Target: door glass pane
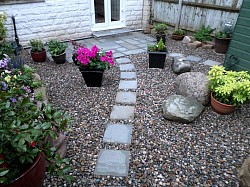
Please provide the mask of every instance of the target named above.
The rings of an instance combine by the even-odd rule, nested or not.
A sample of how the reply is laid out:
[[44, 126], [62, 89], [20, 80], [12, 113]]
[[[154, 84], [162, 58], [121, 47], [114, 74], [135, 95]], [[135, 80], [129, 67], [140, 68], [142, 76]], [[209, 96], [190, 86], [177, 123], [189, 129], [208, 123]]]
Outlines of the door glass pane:
[[120, 0], [111, 0], [111, 21], [119, 21], [120, 19]]
[[94, 0], [95, 14], [95, 23], [105, 23], [105, 11], [104, 4], [104, 0]]

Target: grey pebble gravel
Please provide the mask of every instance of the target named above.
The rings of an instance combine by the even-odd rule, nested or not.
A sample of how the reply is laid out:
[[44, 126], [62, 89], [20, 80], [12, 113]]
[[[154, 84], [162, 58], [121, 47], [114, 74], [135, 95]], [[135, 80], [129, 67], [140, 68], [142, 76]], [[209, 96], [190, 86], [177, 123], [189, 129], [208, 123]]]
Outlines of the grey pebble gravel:
[[[212, 111], [211, 107], [207, 106], [203, 113], [193, 123], [185, 124], [169, 121], [163, 118], [161, 109], [163, 100], [170, 95], [175, 94], [173, 82], [177, 76], [171, 70], [172, 57], [167, 57], [165, 69], [148, 69], [148, 58], [146, 52], [135, 55], [127, 56], [136, 67], [138, 85], [134, 119], [122, 121], [116, 120], [110, 121], [110, 115], [112, 108], [115, 104], [115, 99], [120, 79], [119, 64], [104, 73], [103, 87], [99, 88], [87, 88], [79, 71], [74, 65], [69, 63], [58, 65], [53, 62], [37, 63], [27, 63], [31, 66], [36, 68], [46, 86], [50, 102], [60, 109], [68, 111], [75, 120], [72, 127], [72, 132], [68, 133], [68, 150], [67, 155], [70, 159], [72, 168], [71, 175], [75, 177], [74, 184], [68, 184], [63, 180], [55, 176], [46, 175], [44, 186], [152, 186], [198, 186], [229, 187], [238, 186], [237, 172], [244, 160], [250, 153], [250, 124], [249, 104], [240, 107], [233, 113], [229, 115], [219, 115]], [[94, 176], [96, 162], [100, 149], [126, 150], [131, 151], [128, 177]], [[102, 142], [106, 124], [112, 122], [133, 124], [133, 131], [131, 145], [122, 145]], [[213, 50], [199, 49], [192, 49], [178, 42], [168, 38], [167, 45], [169, 53], [181, 53], [186, 56], [192, 55], [201, 57], [203, 61], [208, 60], [223, 62], [224, 55], [216, 54]], [[208, 72], [209, 67], [197, 62], [192, 62], [192, 71]], [[31, 61], [28, 55], [24, 54], [25, 61]]]

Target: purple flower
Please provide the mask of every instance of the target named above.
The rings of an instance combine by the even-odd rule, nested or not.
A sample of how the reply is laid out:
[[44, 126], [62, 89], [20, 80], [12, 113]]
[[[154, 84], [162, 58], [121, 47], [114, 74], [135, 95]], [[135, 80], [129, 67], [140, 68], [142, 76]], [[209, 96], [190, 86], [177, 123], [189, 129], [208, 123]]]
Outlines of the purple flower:
[[21, 88], [27, 92], [27, 93], [31, 93], [31, 90], [29, 86], [23, 86], [23, 88]]
[[2, 85], [1, 89], [2, 91], [6, 91], [8, 88], [8, 87], [7, 83], [3, 82], [1, 82], [1, 87]]
[[14, 103], [17, 101], [16, 98], [10, 98], [10, 101]]
[[0, 69], [6, 69], [8, 65], [8, 62], [11, 60], [9, 58], [5, 58], [1, 60], [0, 61]]

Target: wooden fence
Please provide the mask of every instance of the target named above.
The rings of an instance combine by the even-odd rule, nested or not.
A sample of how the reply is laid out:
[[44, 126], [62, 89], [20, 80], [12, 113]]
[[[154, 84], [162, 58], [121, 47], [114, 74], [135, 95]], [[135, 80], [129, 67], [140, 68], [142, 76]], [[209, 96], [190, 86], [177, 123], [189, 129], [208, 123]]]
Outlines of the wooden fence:
[[230, 22], [234, 25], [236, 23], [240, 8], [242, 4], [243, 0], [153, 0], [152, 5], [152, 21], [164, 22], [176, 28], [183, 28], [192, 31], [198, 30], [202, 25], [209, 26], [218, 30], [222, 30], [225, 23]]

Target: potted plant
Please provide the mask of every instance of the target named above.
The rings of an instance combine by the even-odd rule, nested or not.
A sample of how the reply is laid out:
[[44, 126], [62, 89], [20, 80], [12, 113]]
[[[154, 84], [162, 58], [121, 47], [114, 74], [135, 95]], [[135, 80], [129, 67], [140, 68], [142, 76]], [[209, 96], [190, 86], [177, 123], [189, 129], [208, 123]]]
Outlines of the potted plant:
[[3, 42], [5, 37], [6, 37], [6, 32], [7, 30], [5, 26], [5, 23], [7, 19], [7, 16], [5, 12], [1, 13], [0, 14], [0, 43], [2, 43]]
[[153, 30], [156, 34], [157, 42], [161, 41], [159, 40], [162, 39], [162, 40], [165, 45], [166, 41], [166, 31], [168, 30], [168, 26], [166, 24], [162, 23], [155, 23], [153, 26]]
[[46, 50], [45, 50], [43, 42], [39, 39], [32, 39], [34, 40], [30, 40], [31, 50], [31, 56], [34, 62], [45, 62], [46, 60]]
[[99, 49], [95, 44], [91, 49], [83, 46], [84, 47], [79, 47], [77, 50], [77, 54], [73, 54], [73, 58], [74, 62], [79, 68], [80, 72], [81, 72], [87, 86], [90, 87], [101, 87], [104, 70], [105, 70], [111, 67], [109, 66], [114, 66], [115, 62], [115, 61], [112, 55], [112, 51], [101, 53]]
[[45, 173], [45, 161], [49, 163], [48, 173], [55, 172], [69, 181], [73, 178], [66, 174], [69, 169], [69, 161], [60, 157], [58, 153], [56, 153], [56, 148], [51, 146], [51, 139], [55, 139], [58, 131], [67, 130], [71, 120], [67, 113], [59, 111], [50, 105], [37, 105], [39, 98], [33, 94], [35, 88], [39, 87], [41, 83], [33, 78], [33, 70], [29, 68], [13, 69], [9, 68], [10, 59], [2, 59], [0, 62], [0, 112], [1, 116], [0, 127], [0, 186], [6, 186], [10, 187], [15, 186], [42, 186]]
[[241, 71], [237, 72], [235, 71], [225, 70], [225, 67], [216, 65], [212, 67], [210, 71], [208, 72], [208, 76], [210, 83], [210, 88], [212, 92], [211, 95], [211, 105], [212, 109], [218, 113], [223, 114], [225, 114], [233, 112], [236, 106], [243, 104], [249, 101], [250, 99], [250, 76], [247, 71]]
[[180, 29], [176, 30], [175, 29], [173, 33], [172, 34], [172, 39], [177, 40], [182, 40], [184, 37], [186, 33], [184, 30]]
[[149, 68], [164, 68], [165, 66], [165, 62], [167, 51], [166, 47], [163, 42], [161, 38], [160, 41], [155, 45], [148, 45], [147, 52], [148, 50], [149, 58]]
[[219, 31], [215, 33], [215, 51], [216, 53], [220, 53], [224, 54], [226, 53], [231, 40], [231, 34], [227, 32]]
[[196, 40], [200, 41], [201, 42], [206, 43], [208, 41], [212, 41], [212, 38], [211, 33], [216, 29], [212, 29], [210, 26], [206, 27], [203, 25], [201, 27], [194, 36]]
[[65, 51], [67, 47], [67, 44], [65, 43], [60, 42], [59, 40], [53, 39], [48, 42], [48, 50], [50, 53], [54, 61], [58, 64], [62, 64], [66, 62], [66, 53]]

